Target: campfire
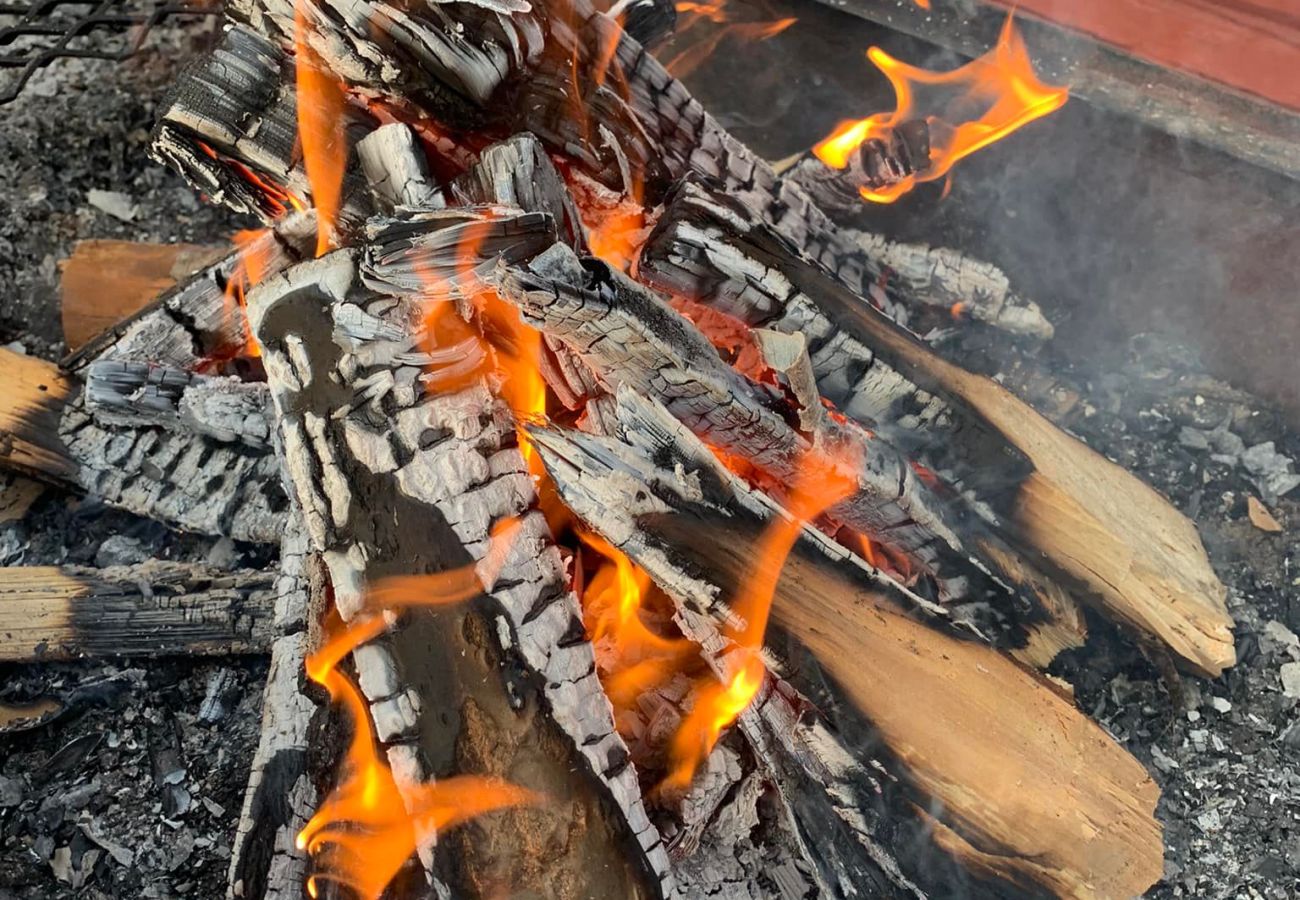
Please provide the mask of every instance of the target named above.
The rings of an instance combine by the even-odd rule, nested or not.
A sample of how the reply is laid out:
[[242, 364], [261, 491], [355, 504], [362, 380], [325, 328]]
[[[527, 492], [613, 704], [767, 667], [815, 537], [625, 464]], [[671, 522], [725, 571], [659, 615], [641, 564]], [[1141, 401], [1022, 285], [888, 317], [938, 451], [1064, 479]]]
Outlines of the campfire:
[[[448, 4], [315, 0], [229, 0], [228, 25], [209, 54], [190, 63], [158, 115], [150, 151], [210, 201], [263, 220], [226, 254], [77, 350], [57, 373], [20, 359], [29, 391], [6, 412], [8, 462], [175, 527], [279, 547], [279, 570], [199, 582], [190, 570], [155, 570], [135, 609], [104, 608], [107, 619], [146, 616], [171, 651], [238, 640], [270, 649], [262, 728], [230, 864], [232, 898], [311, 897], [1132, 897], [1162, 877], [1158, 790], [1145, 769], [1046, 672], [1061, 652], [1084, 647], [1089, 611], [1171, 666], [1213, 677], [1235, 662], [1231, 618], [1194, 526], [1152, 488], [1056, 426], [1000, 383], [952, 362], [920, 335], [983, 326], [1032, 342], [1052, 337], [1048, 319], [992, 266], [954, 251], [892, 243], [841, 223], [926, 183], [960, 176], [960, 162], [1066, 103], [1067, 90], [1042, 82], [1011, 17], [991, 52], [952, 72], [931, 72], [871, 49], [898, 96], [893, 111], [866, 110], [778, 171], [715, 122], [676, 77], [724, 41], [765, 40], [793, 20], [756, 21], [716, 4], [624, 0], [605, 10], [578, 0], [485, 0]], [[664, 65], [653, 48], [700, 17], [728, 28]]]

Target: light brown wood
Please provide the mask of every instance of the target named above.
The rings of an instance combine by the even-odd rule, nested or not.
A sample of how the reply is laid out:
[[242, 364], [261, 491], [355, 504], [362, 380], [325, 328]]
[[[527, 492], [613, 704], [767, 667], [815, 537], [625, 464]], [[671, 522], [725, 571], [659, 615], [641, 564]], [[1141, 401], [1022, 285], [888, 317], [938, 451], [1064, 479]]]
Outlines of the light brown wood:
[[0, 348], [0, 371], [3, 375], [4, 390], [0, 392], [0, 465], [38, 478], [75, 481], [79, 465], [68, 454], [59, 437], [59, 418], [63, 407], [73, 390], [73, 382], [53, 363]]
[[898, 367], [917, 383], [962, 400], [1031, 461], [1033, 470], [1019, 488], [1011, 519], [1023, 542], [1040, 553], [1072, 582], [1080, 596], [1098, 604], [1110, 615], [1138, 631], [1155, 636], [1192, 669], [1212, 677], [1236, 662], [1231, 620], [1224, 602], [1226, 590], [1216, 577], [1193, 524], [1151, 487], [1065, 432], [996, 382], [958, 367], [862, 310], [857, 319], [867, 326], [877, 347], [887, 347]]
[[165, 290], [220, 257], [228, 249], [220, 246], [185, 244], [166, 244], [111, 240], [87, 240], [76, 244], [70, 257], [61, 263], [61, 313], [65, 341], [70, 351], [75, 351], [92, 338], [143, 308]]

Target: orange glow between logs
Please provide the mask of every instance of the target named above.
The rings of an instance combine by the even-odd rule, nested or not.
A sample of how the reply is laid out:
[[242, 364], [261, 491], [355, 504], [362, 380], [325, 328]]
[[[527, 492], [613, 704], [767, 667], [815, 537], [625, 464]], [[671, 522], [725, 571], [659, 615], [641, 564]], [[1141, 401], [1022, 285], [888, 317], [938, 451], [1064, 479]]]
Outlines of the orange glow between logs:
[[298, 129], [304, 165], [318, 217], [317, 257], [328, 251], [341, 202], [342, 185], [348, 150], [342, 125], [345, 100], [343, 89], [309, 45], [309, 26], [304, 9], [313, 0], [295, 0], [295, 59]]
[[226, 315], [238, 316], [244, 333], [244, 341], [237, 354], [256, 358], [261, 355], [261, 349], [252, 333], [246, 314], [246, 294], [249, 289], [260, 282], [265, 275], [268, 262], [269, 246], [259, 252], [256, 248], [259, 240], [266, 234], [266, 229], [238, 231], [232, 239], [238, 251], [235, 265], [226, 284], [223, 296], [227, 304]]
[[[867, 56], [886, 75], [896, 92], [897, 104], [893, 113], [879, 113], [862, 120], [843, 122], [812, 151], [825, 165], [843, 170], [857, 150], [867, 140], [888, 138], [893, 127], [923, 116], [931, 127], [929, 167], [879, 191], [860, 187], [861, 196], [872, 202], [892, 203], [917, 184], [941, 179], [963, 158], [1003, 138], [1028, 123], [1060, 108], [1068, 98], [1068, 88], [1044, 85], [1035, 74], [1024, 40], [1009, 15], [995, 46], [990, 52], [951, 72], [936, 73], [903, 63], [876, 47], [869, 48]], [[916, 108], [916, 89], [927, 87], [955, 90], [956, 94], [944, 103], [939, 114], [924, 113]]]

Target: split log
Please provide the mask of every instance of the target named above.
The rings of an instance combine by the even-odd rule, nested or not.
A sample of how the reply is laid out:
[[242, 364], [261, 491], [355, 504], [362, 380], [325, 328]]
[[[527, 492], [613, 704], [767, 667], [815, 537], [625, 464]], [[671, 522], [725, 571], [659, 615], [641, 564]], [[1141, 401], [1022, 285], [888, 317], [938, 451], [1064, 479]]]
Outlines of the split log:
[[1192, 670], [1215, 676], [1234, 661], [1231, 622], [1223, 602], [1225, 590], [1213, 572], [1193, 525], [1150, 487], [1056, 427], [997, 383], [951, 364], [852, 293], [826, 271], [804, 259], [743, 206], [714, 191], [688, 185], [666, 211], [644, 251], [637, 274], [654, 285], [739, 318], [751, 326], [806, 334], [821, 392], [843, 412], [901, 442], [921, 424], [925, 440], [902, 444], [926, 464], [975, 495], [993, 523], [1047, 578], [1141, 634], [1150, 635]]
[[76, 243], [70, 257], [60, 263], [60, 299], [64, 339], [70, 351], [74, 351], [96, 336], [138, 311], [174, 285], [224, 255], [224, 248], [186, 244], [165, 244], [112, 240], [87, 240]]
[[[587, 363], [611, 391], [627, 384], [656, 398], [700, 438], [760, 471], [765, 488], [777, 494], [810, 474], [810, 457], [825, 461], [822, 476], [850, 482], [856, 490], [826, 511], [828, 516], [911, 561], [933, 577], [939, 598], [952, 606], [952, 616], [1000, 642], [1010, 632], [1012, 645], [1080, 643], [1068, 634], [1076, 628], [1077, 612], [1059, 592], [1039, 588], [1038, 580], [1024, 577], [1031, 568], [995, 537], [974, 513], [963, 511], [956, 496], [940, 499], [893, 446], [855, 424], [819, 415], [807, 438], [781, 416], [779, 399], [723, 362], [703, 334], [662, 299], [598, 260], [581, 260], [561, 244], [536, 259], [527, 271], [505, 268], [497, 279], [503, 296], [517, 304], [528, 322], [563, 341]], [[995, 567], [993, 573], [964, 545], [968, 538], [984, 548]], [[1050, 640], [1025, 630], [1044, 618]], [[822, 414], [821, 397], [814, 392], [804, 407]]]
[[[495, 587], [468, 607], [406, 610], [394, 630], [354, 655], [374, 723], [394, 768], [416, 782], [465, 770], [503, 777], [551, 797], [543, 808], [503, 810], [475, 823], [472, 840], [459, 831], [438, 840], [436, 871], [456, 890], [471, 892], [520, 883], [547, 884], [561, 897], [656, 896], [668, 889], [667, 855], [643, 807], [636, 778], [595, 674], [594, 661], [560, 557], [535, 502], [534, 488], [516, 441], [509, 411], [481, 382], [445, 395], [421, 389], [423, 298], [383, 295], [364, 286], [355, 255], [340, 250], [265, 281], [249, 294], [250, 322], [262, 346], [288, 472], [313, 550], [322, 556], [336, 607], [347, 621], [365, 609], [367, 588], [390, 576], [424, 575], [475, 562], [486, 554], [493, 525], [514, 517], [519, 521]], [[374, 246], [416, 238], [411, 221], [375, 229]]]
[[[807, 527], [780, 571], [772, 611], [774, 626], [811, 651], [843, 705], [823, 710], [854, 748], [866, 748], [891, 779], [885, 790], [932, 828], [933, 842], [976, 876], [1004, 881], [991, 895], [1005, 897], [1017, 889], [1068, 897], [1137, 896], [1159, 878], [1162, 870], [1161, 832], [1153, 816], [1157, 789], [1141, 765], [1048, 685], [993, 650], [918, 621], [863, 563]], [[709, 461], [709, 450], [665, 412], [624, 393], [619, 398], [620, 439], [543, 429], [529, 431], [563, 498], [580, 517], [643, 566], [665, 590], [687, 608], [734, 597], [750, 573], [782, 562], [757, 557], [758, 537], [770, 521], [787, 515]], [[896, 846], [897, 857], [908, 877], [943, 894], [942, 874]], [[789, 673], [796, 687], [807, 681], [806, 672]]]
[[298, 900], [309, 873], [307, 854], [296, 847], [295, 838], [309, 820], [319, 802], [315, 772], [310, 764], [327, 716], [307, 693], [305, 663], [313, 633], [310, 625], [321, 621], [326, 601], [320, 559], [309, 552], [301, 516], [292, 512], [281, 546], [280, 571], [275, 583], [275, 604], [270, 665], [263, 694], [261, 728], [232, 849], [228, 880], [227, 900]]
[[87, 657], [265, 653], [269, 646], [272, 609], [272, 576], [259, 572], [221, 572], [204, 566], [185, 563], [150, 562], [138, 565], [95, 569], [80, 567], [13, 567], [0, 569], [0, 661], [50, 661]]
[[311, 212], [287, 217], [240, 249], [205, 267], [134, 314], [122, 320], [68, 356], [61, 365], [77, 374], [93, 361], [112, 358], [144, 360], [190, 371], [210, 368], [214, 361], [231, 359], [243, 351], [248, 339], [243, 317], [228, 287], [243, 256], [256, 259], [264, 273], [271, 274], [310, 253], [315, 237], [315, 216]]
[[278, 464], [270, 450], [184, 431], [169, 431], [155, 427], [119, 428], [99, 422], [86, 408], [84, 396], [74, 379], [47, 362], [0, 349], [0, 362], [11, 379], [0, 404], [0, 464], [34, 478], [75, 488], [135, 514], [160, 520], [180, 529], [259, 542], [274, 542], [282, 535], [286, 501], [278, 479]]

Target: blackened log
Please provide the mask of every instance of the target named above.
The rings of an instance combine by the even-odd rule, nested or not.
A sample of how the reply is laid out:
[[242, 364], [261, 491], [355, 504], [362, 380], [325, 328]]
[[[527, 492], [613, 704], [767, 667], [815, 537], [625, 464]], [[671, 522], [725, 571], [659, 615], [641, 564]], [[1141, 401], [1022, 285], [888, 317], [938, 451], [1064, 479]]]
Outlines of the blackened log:
[[888, 435], [949, 481], [972, 493], [988, 519], [1032, 567], [1025, 580], [1059, 585], [1129, 627], [1164, 644], [1189, 668], [1212, 675], [1234, 662], [1231, 622], [1223, 602], [1225, 590], [1214, 574], [1193, 525], [1147, 485], [1064, 432], [992, 380], [954, 366], [847, 289], [821, 267], [810, 262], [741, 205], [715, 190], [688, 184], [674, 200], [642, 254], [639, 276], [664, 290], [726, 312], [751, 325], [806, 334], [822, 394], [846, 414]]
[[221, 442], [238, 442], [257, 449], [269, 447], [270, 431], [267, 414], [270, 398], [265, 383], [245, 382], [230, 376], [211, 376], [140, 361], [109, 358], [91, 363], [85, 370], [85, 406], [99, 421], [109, 425], [132, 427], [158, 426], [170, 431], [209, 437]]
[[136, 565], [96, 569], [81, 567], [12, 567], [0, 569], [0, 661], [66, 660], [85, 657], [240, 654], [265, 653], [270, 646], [274, 576], [260, 572], [226, 572], [195, 564], [154, 561]]
[[[758, 558], [759, 534], [785, 511], [743, 486], [710, 461], [709, 450], [661, 409], [625, 392], [619, 397], [622, 432], [618, 439], [545, 429], [530, 431], [562, 496], [581, 518], [639, 563], [684, 608], [711, 608], [720, 616], [754, 571], [781, 565], [772, 611], [773, 626], [810, 651], [843, 704], [821, 710], [859, 758], [886, 774], [884, 790], [915, 811], [936, 846], [959, 861], [969, 875], [1004, 883], [974, 887], [975, 896], [1015, 896], [1018, 890], [1069, 897], [1137, 896], [1160, 877], [1164, 861], [1159, 828], [1153, 816], [1157, 790], [1142, 766], [1049, 685], [997, 652], [915, 617], [916, 605], [899, 605], [901, 594], [849, 553], [807, 527], [786, 561]], [[907, 877], [943, 896], [956, 890], [963, 875], [907, 843], [918, 835], [900, 826], [893, 852]], [[807, 686], [807, 672], [792, 670], [787, 675], [794, 687]]]
[[280, 570], [275, 583], [274, 639], [262, 704], [261, 728], [233, 844], [228, 879], [227, 900], [298, 900], [309, 873], [307, 855], [296, 847], [295, 838], [312, 816], [319, 798], [316, 784], [319, 774], [310, 767], [313, 744], [320, 739], [326, 714], [307, 692], [305, 664], [314, 630], [311, 623], [318, 623], [326, 605], [320, 559], [310, 553], [300, 516], [294, 511], [281, 544]]
[[607, 10], [607, 14], [622, 26], [625, 32], [644, 47], [653, 49], [656, 44], [668, 37], [676, 27], [677, 19], [677, 6], [672, 0], [618, 0]]
[[[271, 222], [288, 212], [314, 204], [312, 189], [303, 164], [297, 117], [297, 96], [293, 60], [263, 36], [243, 27], [229, 28], [213, 51], [181, 74], [165, 104], [153, 134], [150, 153], [158, 161], [177, 170], [211, 200]], [[350, 148], [378, 127], [378, 121], [354, 105], [345, 105], [338, 125], [348, 146], [337, 224], [344, 231], [356, 226], [371, 212], [363, 179]]]
[[889, 130], [887, 138], [873, 138], [863, 141], [849, 156], [843, 169], [836, 169], [811, 154], [801, 156], [785, 177], [793, 177], [814, 198], [821, 208], [833, 215], [861, 215], [865, 202], [862, 191], [877, 192], [896, 185], [925, 171], [929, 166], [930, 140], [928, 123], [922, 119], [905, 122]]
[[279, 482], [277, 461], [269, 450], [182, 431], [168, 431], [159, 427], [116, 427], [98, 422], [86, 408], [84, 395], [75, 380], [44, 361], [0, 349], [0, 360], [10, 380], [0, 403], [0, 464], [39, 479], [80, 490], [141, 516], [156, 519], [178, 529], [259, 542], [276, 542], [283, 531], [285, 498]]
[[[582, 633], [580, 613], [536, 498], [507, 407], [480, 381], [445, 395], [422, 389], [424, 296], [379, 294], [362, 283], [354, 255], [340, 250], [259, 284], [249, 296], [250, 319], [263, 350], [288, 472], [313, 550], [322, 555], [336, 608], [350, 621], [367, 607], [367, 587], [389, 576], [423, 575], [477, 562], [488, 552], [492, 527], [514, 518], [518, 525], [493, 590], [467, 607], [407, 610], [393, 631], [355, 657], [374, 723], [394, 768], [417, 782], [462, 770], [505, 777], [556, 799], [544, 808], [501, 811], [476, 823], [472, 841], [458, 832], [439, 838], [437, 871], [458, 891], [528, 881], [556, 886], [562, 896], [657, 896], [667, 888], [667, 856], [644, 810], [634, 772], [596, 678], [592, 652]], [[410, 222], [401, 222], [394, 236], [381, 227], [373, 234], [376, 248], [419, 239]]]

